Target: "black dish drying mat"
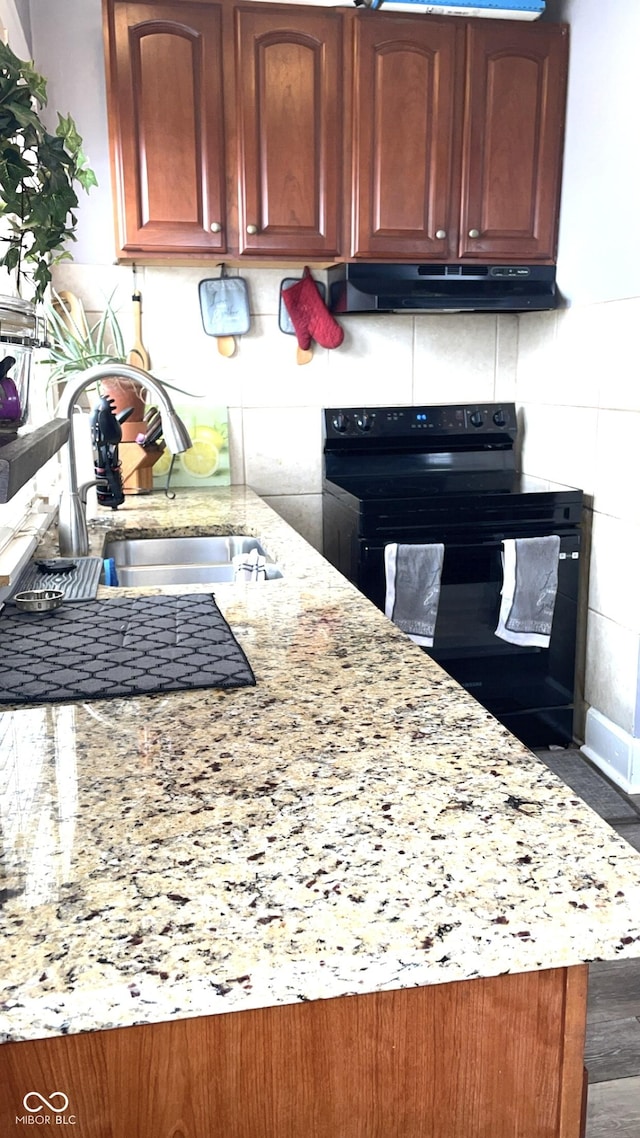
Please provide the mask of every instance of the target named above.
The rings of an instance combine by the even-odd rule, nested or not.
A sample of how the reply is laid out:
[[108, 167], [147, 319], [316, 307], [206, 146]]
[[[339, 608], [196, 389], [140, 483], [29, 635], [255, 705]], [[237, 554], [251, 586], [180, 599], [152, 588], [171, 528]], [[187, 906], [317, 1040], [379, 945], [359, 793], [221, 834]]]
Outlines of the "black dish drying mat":
[[193, 594], [78, 602], [49, 612], [24, 613], [8, 602], [0, 618], [0, 703], [44, 702], [137, 695], [209, 687], [224, 688], [255, 684], [255, 678], [246, 657], [210, 594]]
[[[25, 568], [13, 593], [36, 589], [61, 589], [65, 594], [64, 602], [92, 599], [96, 596], [104, 560], [96, 557], [78, 559], [76, 568], [58, 573], [55, 569], [40, 569], [36, 561], [30, 562]], [[52, 559], [51, 566], [56, 561]], [[64, 565], [65, 559], [60, 559]]]

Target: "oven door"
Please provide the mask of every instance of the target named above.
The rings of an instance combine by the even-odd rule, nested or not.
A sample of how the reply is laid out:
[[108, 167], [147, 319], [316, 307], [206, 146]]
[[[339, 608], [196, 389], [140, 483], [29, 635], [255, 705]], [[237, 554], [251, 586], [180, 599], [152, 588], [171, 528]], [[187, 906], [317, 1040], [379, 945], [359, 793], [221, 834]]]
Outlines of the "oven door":
[[[561, 536], [558, 587], [549, 648], [516, 646], [496, 636], [502, 589], [502, 537], [445, 543], [440, 597], [433, 647], [426, 650], [454, 678], [530, 746], [544, 746], [552, 742], [571, 742], [572, 732], [580, 542], [579, 530]], [[384, 544], [360, 541], [358, 586], [383, 612], [385, 599]], [[545, 721], [540, 731], [527, 727], [533, 713]]]

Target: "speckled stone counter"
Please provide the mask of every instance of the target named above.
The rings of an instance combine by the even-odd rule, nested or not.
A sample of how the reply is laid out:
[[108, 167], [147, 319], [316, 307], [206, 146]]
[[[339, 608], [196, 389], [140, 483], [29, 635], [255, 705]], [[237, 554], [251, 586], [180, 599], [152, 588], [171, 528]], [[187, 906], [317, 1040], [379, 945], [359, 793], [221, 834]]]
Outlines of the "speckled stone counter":
[[578, 964], [592, 959], [640, 956], [640, 857], [446, 674], [392, 625], [252, 492], [235, 488], [206, 495], [182, 491], [173, 503], [159, 495], [128, 500], [123, 509], [92, 526], [92, 552], [101, 553], [106, 534], [241, 532], [260, 536], [285, 573], [281, 581], [209, 587], [252, 664], [257, 687], [24, 707], [0, 715], [2, 870], [0, 885], [0, 1033], [3, 1040], [21, 1040], [207, 1014]]

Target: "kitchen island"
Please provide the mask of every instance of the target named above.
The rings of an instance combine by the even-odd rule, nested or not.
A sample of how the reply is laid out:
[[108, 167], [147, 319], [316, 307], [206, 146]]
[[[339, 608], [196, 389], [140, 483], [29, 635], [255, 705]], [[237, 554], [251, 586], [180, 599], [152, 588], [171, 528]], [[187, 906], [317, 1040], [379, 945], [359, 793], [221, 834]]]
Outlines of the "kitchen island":
[[39, 1114], [55, 1124], [71, 1118], [84, 1138], [579, 1138], [587, 961], [640, 956], [640, 856], [248, 489], [132, 499], [91, 526], [92, 553], [102, 553], [105, 537], [228, 532], [256, 535], [283, 570], [283, 578], [259, 584], [171, 587], [174, 592], [211, 591], [253, 667], [257, 686], [21, 707], [0, 715], [3, 781], [0, 796], [3, 847], [0, 1035], [1, 1134]]

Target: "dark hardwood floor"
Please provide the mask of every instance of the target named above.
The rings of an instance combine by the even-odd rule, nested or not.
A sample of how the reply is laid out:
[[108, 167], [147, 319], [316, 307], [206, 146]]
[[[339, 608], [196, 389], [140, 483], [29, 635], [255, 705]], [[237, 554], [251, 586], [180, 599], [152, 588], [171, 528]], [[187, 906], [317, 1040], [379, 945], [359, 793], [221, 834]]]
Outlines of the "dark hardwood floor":
[[[627, 961], [597, 962], [590, 966], [586, 1053], [586, 1064], [589, 1076], [588, 1112], [586, 1138], [640, 1138], [640, 959]], [[609, 782], [578, 750], [536, 751], [539, 757], [627, 841], [640, 852], [640, 795], [629, 796]]]

